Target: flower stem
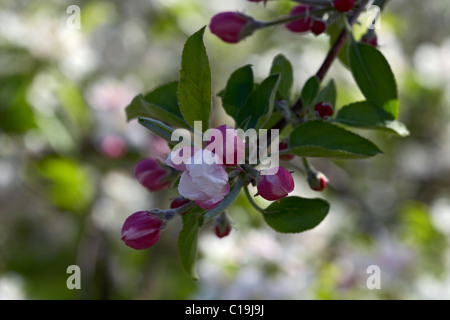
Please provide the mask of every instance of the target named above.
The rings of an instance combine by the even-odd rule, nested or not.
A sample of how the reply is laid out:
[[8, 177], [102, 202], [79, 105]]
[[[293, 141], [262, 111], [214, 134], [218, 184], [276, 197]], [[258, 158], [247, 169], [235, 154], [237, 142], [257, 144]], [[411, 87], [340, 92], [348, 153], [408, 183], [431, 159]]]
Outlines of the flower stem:
[[281, 24], [285, 24], [291, 22], [301, 19], [309, 15], [317, 15], [332, 11], [334, 8], [330, 6], [329, 7], [322, 9], [317, 10], [313, 10], [309, 12], [297, 14], [295, 15], [291, 15], [274, 20], [265, 22], [261, 21], [258, 21], [256, 28], [259, 29], [267, 27]]
[[252, 196], [250, 194], [248, 188], [248, 186], [244, 186], [244, 192], [248, 200], [252, 207], [258, 211], [259, 212], [263, 214], [265, 214], [266, 213], [264, 209], [260, 207], [259, 206], [254, 200]]

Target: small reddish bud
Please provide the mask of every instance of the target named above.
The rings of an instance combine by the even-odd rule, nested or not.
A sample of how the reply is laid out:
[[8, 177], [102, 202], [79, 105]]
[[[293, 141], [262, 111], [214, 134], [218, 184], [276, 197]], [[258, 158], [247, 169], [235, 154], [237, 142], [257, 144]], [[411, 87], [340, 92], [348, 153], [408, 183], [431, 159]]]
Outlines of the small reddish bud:
[[217, 237], [222, 238], [230, 234], [232, 228], [230, 220], [225, 212], [222, 212], [214, 221], [214, 230]]
[[237, 43], [245, 37], [251, 34], [253, 31], [251, 27], [252, 25], [252, 19], [243, 14], [236, 12], [221, 12], [223, 13], [216, 14], [211, 20], [209, 27], [212, 33], [219, 37], [222, 40], [229, 43]]
[[135, 167], [134, 174], [135, 178], [139, 181], [139, 183], [145, 187], [150, 191], [158, 191], [169, 187], [172, 181], [164, 181], [163, 179], [167, 176], [168, 172], [157, 160], [152, 158], [147, 158], [149, 159], [144, 159], [138, 162]]
[[319, 191], [321, 191], [325, 189], [327, 185], [328, 180], [326, 176], [322, 173], [311, 169], [307, 171], [307, 178], [308, 184], [312, 190]]
[[335, 0], [334, 2], [334, 6], [337, 11], [342, 12], [346, 12], [353, 8], [355, 0]]
[[316, 36], [321, 34], [322, 33], [326, 30], [326, 24], [324, 21], [320, 20], [314, 20], [314, 21], [311, 27], [311, 32], [316, 35]]
[[138, 250], [146, 249], [154, 245], [158, 240], [160, 236], [161, 229], [163, 225], [163, 221], [159, 218], [147, 211], [140, 211], [134, 213], [128, 217], [125, 221], [121, 231], [122, 235], [122, 239], [126, 245]]
[[268, 170], [266, 174], [261, 176], [260, 180], [257, 182], [257, 186], [258, 194], [265, 199], [271, 201], [278, 200], [286, 196], [294, 190], [294, 181], [291, 173], [283, 167], [275, 167]]
[[[284, 161], [288, 161], [292, 160], [295, 156], [294, 154], [283, 154], [279, 156], [279, 159]], [[282, 141], [279, 145], [279, 151], [285, 150], [288, 149], [288, 143], [286, 141]]]
[[[189, 202], [190, 202], [190, 200], [183, 197], [183, 196], [179, 196], [175, 198], [174, 198], [171, 203], [170, 206], [171, 209], [173, 209], [181, 207]], [[181, 213], [181, 215], [187, 214], [185, 213], [188, 211]]]
[[317, 117], [326, 119], [332, 116], [333, 114], [333, 108], [329, 102], [320, 102], [318, 103], [317, 103], [314, 109]]
[[287, 29], [288, 29], [293, 32], [306, 32], [310, 30], [312, 23], [312, 19], [309, 15], [309, 7], [304, 5], [299, 5], [295, 7], [291, 11], [290, 15], [292, 16], [297, 15], [304, 13], [306, 14], [306, 16], [297, 20], [291, 22], [285, 25]]
[[361, 42], [372, 46], [374, 47], [378, 47], [378, 41], [377, 36], [373, 31], [372, 34], [368, 33], [367, 33], [361, 38]]

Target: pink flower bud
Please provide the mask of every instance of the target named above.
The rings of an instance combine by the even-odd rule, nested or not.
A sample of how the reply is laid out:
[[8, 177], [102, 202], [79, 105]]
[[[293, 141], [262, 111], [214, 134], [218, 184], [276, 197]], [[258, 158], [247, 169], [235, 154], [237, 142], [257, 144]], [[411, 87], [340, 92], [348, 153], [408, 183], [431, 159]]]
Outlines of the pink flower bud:
[[334, 2], [334, 6], [337, 11], [342, 12], [346, 12], [353, 8], [355, 0], [335, 0]]
[[[189, 202], [190, 200], [185, 198], [181, 196], [177, 196], [179, 197], [174, 198], [171, 203], [170, 206], [171, 209], [173, 209], [181, 207]], [[188, 211], [181, 213], [181, 215], [187, 214], [185, 213]]]
[[326, 119], [332, 116], [333, 114], [333, 108], [330, 103], [331, 102], [320, 102], [315, 105], [315, 113], [317, 117]]
[[157, 160], [152, 158], [148, 158], [140, 161], [136, 164], [134, 172], [135, 177], [139, 182], [142, 186], [146, 187], [150, 191], [158, 191], [167, 188], [171, 185], [171, 181], [162, 181], [167, 176], [168, 172]]
[[[283, 167], [276, 167], [269, 170], [266, 175], [262, 175], [260, 180], [258, 181], [257, 186], [258, 194], [265, 199], [271, 201], [278, 200], [286, 196], [294, 190], [294, 181], [292, 176], [290, 172]], [[275, 174], [270, 174], [275, 172]]]
[[327, 185], [328, 180], [326, 176], [323, 173], [315, 171], [314, 169], [308, 169], [307, 174], [307, 178], [308, 184], [312, 190], [319, 191], [321, 191], [325, 189]]
[[304, 5], [299, 5], [295, 7], [291, 11], [290, 15], [292, 16], [297, 15], [304, 13], [306, 14], [306, 16], [297, 20], [291, 22], [285, 25], [287, 29], [288, 29], [293, 32], [305, 32], [310, 30], [312, 24], [312, 20], [310, 16], [309, 15], [309, 7]]
[[222, 40], [229, 43], [237, 43], [245, 37], [251, 34], [253, 31], [251, 28], [252, 22], [249, 17], [237, 12], [224, 12], [217, 14], [212, 18], [209, 26], [212, 33], [219, 37]]
[[241, 138], [238, 135], [236, 130], [229, 126], [225, 125], [221, 125], [215, 129], [210, 130], [210, 133], [207, 138], [206, 149], [212, 152], [219, 157], [217, 158], [222, 162], [218, 164], [223, 164], [227, 165], [232, 166], [236, 165], [244, 159], [245, 155], [245, 145]]
[[[288, 161], [292, 160], [295, 156], [295, 154], [283, 154], [279, 156], [279, 159], [284, 161]], [[279, 145], [279, 151], [280, 151], [288, 149], [288, 143], [286, 141], [282, 141]]]
[[158, 240], [160, 236], [161, 229], [163, 225], [163, 221], [149, 212], [147, 211], [140, 211], [134, 213], [128, 217], [125, 221], [121, 231], [122, 235], [122, 239], [126, 245], [138, 250], [146, 249], [154, 245]]

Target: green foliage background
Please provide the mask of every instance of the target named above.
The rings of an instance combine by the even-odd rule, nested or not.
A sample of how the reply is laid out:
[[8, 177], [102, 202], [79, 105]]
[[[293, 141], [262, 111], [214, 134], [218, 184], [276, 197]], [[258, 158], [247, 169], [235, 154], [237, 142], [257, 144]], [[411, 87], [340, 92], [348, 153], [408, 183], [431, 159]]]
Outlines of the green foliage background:
[[[149, 194], [132, 178], [134, 164], [143, 157], [154, 156], [158, 141], [135, 121], [127, 123], [124, 109], [135, 95], [178, 78], [183, 45], [188, 36], [208, 23], [213, 14], [227, 10], [242, 10], [260, 19], [270, 19], [288, 12], [294, 3], [286, 1], [270, 1], [266, 8], [246, 1], [191, 0], [151, 1], [26, 1], [0, 0], [0, 299], [394, 299], [450, 299], [449, 243], [450, 231], [450, 111], [449, 78], [450, 40], [448, 36], [450, 5], [446, 1], [430, 0], [425, 8], [420, 0], [391, 0], [382, 16], [378, 32], [380, 49], [390, 63], [398, 81], [401, 119], [412, 133], [404, 139], [384, 132], [357, 131], [376, 142], [385, 153], [366, 160], [313, 161], [314, 165], [328, 176], [331, 186], [321, 195], [332, 204], [328, 217], [316, 228], [297, 235], [278, 234], [266, 226], [260, 214], [250, 207], [242, 194], [228, 212], [236, 225], [229, 238], [217, 239], [209, 228], [202, 228], [199, 240], [199, 280], [195, 282], [183, 271], [178, 258], [177, 239], [181, 226], [180, 218], [172, 221], [155, 247], [144, 251], [133, 251], [120, 241], [120, 228], [126, 217], [136, 211], [156, 207], [167, 208], [174, 191]], [[237, 45], [224, 44], [205, 29], [204, 39], [211, 66], [214, 95], [224, 88], [231, 71], [252, 63], [256, 82], [266, 77], [274, 57], [281, 53], [293, 63], [296, 98], [307, 79], [319, 68], [329, 44], [328, 37], [298, 36], [279, 27], [258, 32]], [[337, 107], [363, 98], [349, 72], [340, 62], [336, 62], [324, 83], [333, 77], [338, 88]], [[317, 197], [317, 193], [309, 190], [300, 169], [300, 159], [286, 165], [297, 172], [295, 196]], [[66, 268], [74, 264], [79, 265], [82, 273], [82, 290], [68, 290]], [[366, 288], [367, 267], [375, 264], [381, 267], [381, 290], [370, 290]], [[67, 7], [74, 4], [81, 7], [81, 30], [66, 29]], [[214, 98], [212, 127], [232, 122], [220, 105], [221, 99]], [[125, 141], [126, 152], [108, 153], [108, 141]]]

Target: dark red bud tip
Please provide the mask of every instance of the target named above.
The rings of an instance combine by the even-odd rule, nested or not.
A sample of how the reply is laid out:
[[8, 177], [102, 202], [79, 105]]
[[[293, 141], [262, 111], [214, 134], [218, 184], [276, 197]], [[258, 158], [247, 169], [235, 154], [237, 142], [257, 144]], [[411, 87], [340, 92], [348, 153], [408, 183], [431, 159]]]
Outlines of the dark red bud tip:
[[[170, 206], [171, 209], [173, 209], [181, 207], [186, 204], [190, 202], [190, 200], [183, 197], [183, 196], [179, 196], [175, 198], [174, 198], [171, 203]], [[185, 213], [188, 211], [181, 213], [181, 215], [187, 214]]]
[[231, 231], [231, 227], [229, 226], [225, 226], [222, 228], [218, 225], [216, 225], [214, 229], [217, 237], [222, 238], [229, 235]]
[[222, 40], [229, 43], [235, 43], [239, 42], [242, 38], [242, 32], [249, 22], [245, 17], [245, 16], [237, 12], [224, 12], [217, 14], [212, 18], [209, 26], [212, 33], [219, 37]]
[[314, 108], [316, 116], [320, 118], [324, 118], [326, 119], [332, 116], [333, 114], [333, 108], [329, 102], [318, 102]]
[[354, 4], [355, 0], [334, 0], [334, 6], [337, 11], [342, 12], [346, 12], [350, 10], [354, 7]]
[[308, 174], [307, 180], [309, 185], [312, 190], [318, 191], [322, 191], [326, 188], [328, 181], [327, 177], [322, 173], [320, 172], [313, 171], [309, 171]]
[[146, 249], [154, 245], [158, 240], [160, 236], [161, 230], [163, 226], [163, 221], [159, 218], [147, 211], [140, 211], [134, 213], [128, 217], [125, 221], [121, 231], [122, 235], [122, 241], [124, 241], [126, 245], [138, 250]]
[[295, 7], [291, 11], [290, 15], [292, 16], [297, 15], [304, 13], [306, 14], [306, 16], [297, 20], [291, 22], [285, 25], [287, 29], [291, 31], [292, 32], [306, 32], [310, 30], [312, 25], [312, 19], [309, 15], [310, 8], [307, 6], [303, 5], [299, 5]]
[[[295, 154], [283, 154], [279, 156], [279, 159], [284, 161], [288, 161], [292, 160], [295, 156]], [[280, 151], [288, 149], [288, 143], [286, 141], [282, 141], [279, 145], [279, 151]]]
[[316, 36], [321, 34], [322, 33], [326, 30], [326, 24], [324, 21], [320, 20], [315, 20], [312, 25], [311, 28], [311, 32], [316, 35]]

